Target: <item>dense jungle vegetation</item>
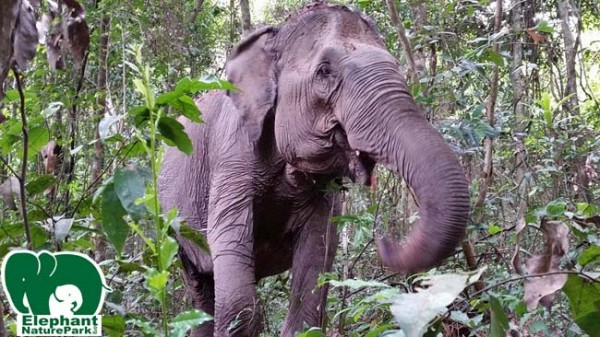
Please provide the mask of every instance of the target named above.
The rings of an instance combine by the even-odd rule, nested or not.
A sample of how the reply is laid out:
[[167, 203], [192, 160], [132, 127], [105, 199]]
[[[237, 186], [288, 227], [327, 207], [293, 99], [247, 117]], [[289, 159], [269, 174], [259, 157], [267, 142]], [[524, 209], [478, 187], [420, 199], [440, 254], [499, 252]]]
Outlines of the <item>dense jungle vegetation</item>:
[[[419, 215], [409, 189], [403, 181], [379, 167], [371, 188], [345, 183], [343, 216], [334, 218], [341, 238], [332, 272], [320, 276], [319, 284], [330, 286], [326, 323], [321, 327], [307, 327], [302, 336], [587, 336], [600, 337], [600, 12], [598, 0], [379, 0], [344, 1], [374, 19], [390, 50], [404, 66], [410, 88], [418, 106], [456, 152], [470, 183], [471, 211], [467, 237], [452, 257], [436, 269], [406, 278], [381, 267], [374, 242], [384, 230], [404, 233]], [[205, 238], [178, 219], [176, 212], [159, 208], [156, 182], [165, 145], [191, 152], [191, 142], [175, 118], [181, 115], [200, 121], [193, 97], [206, 91], [230, 88], [222, 73], [227, 54], [245, 33], [262, 24], [279, 24], [307, 3], [300, 0], [181, 0], [145, 1], [135, 0], [1, 0], [0, 9], [0, 259], [15, 248], [86, 253], [99, 262], [113, 291], [108, 294], [102, 315], [105, 336], [182, 336], [211, 316], [193, 309], [183, 289], [176, 233], [190, 239], [206, 250]], [[264, 311], [263, 336], [277, 336], [287, 310], [290, 274], [286, 272], [260, 281], [259, 292]], [[0, 304], [0, 336], [14, 335], [16, 318], [2, 292]]]

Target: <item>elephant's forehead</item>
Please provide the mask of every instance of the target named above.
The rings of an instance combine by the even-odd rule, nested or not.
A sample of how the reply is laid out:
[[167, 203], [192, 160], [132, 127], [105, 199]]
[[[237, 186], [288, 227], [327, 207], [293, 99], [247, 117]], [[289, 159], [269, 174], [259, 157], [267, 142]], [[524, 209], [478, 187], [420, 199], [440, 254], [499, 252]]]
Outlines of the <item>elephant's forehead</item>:
[[283, 51], [287, 50], [295, 54], [299, 52], [306, 56], [312, 55], [321, 47], [344, 42], [347, 44], [356, 41], [362, 43], [367, 43], [379, 46], [383, 46], [383, 42], [375, 27], [364, 19], [360, 13], [346, 9], [342, 9], [335, 7], [321, 9], [299, 14], [295, 19], [291, 19], [280, 29], [278, 45]]

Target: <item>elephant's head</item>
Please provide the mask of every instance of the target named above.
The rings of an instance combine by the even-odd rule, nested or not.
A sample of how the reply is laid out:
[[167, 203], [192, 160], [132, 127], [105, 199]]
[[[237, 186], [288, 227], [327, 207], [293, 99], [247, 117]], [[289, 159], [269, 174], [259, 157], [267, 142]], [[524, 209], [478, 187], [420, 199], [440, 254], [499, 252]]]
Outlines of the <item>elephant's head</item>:
[[287, 163], [298, 170], [314, 174], [345, 175], [367, 185], [375, 163], [380, 163], [402, 176], [413, 190], [419, 207], [420, 220], [403, 244], [387, 238], [379, 241], [379, 252], [384, 264], [402, 272], [412, 272], [433, 266], [453, 252], [455, 247], [463, 238], [469, 210], [469, 196], [467, 182], [456, 157], [440, 135], [419, 111], [408, 89], [398, 61], [386, 49], [384, 43], [372, 21], [360, 13], [341, 6], [320, 3], [308, 6], [278, 29], [267, 27], [257, 31], [246, 39], [233, 51], [226, 68], [228, 77], [241, 91], [228, 93], [241, 113], [251, 141], [260, 143], [267, 130], [265, 120], [273, 120], [276, 147]]
[[55, 291], [50, 295], [49, 302], [49, 306], [51, 315], [62, 315], [69, 316], [76, 312], [82, 306], [83, 302], [82, 295], [80, 289], [76, 286], [72, 284], [67, 284], [65, 285], [61, 285], [56, 287]]
[[39, 256], [35, 253], [27, 251], [15, 251], [8, 254], [3, 260], [2, 273], [3, 282], [6, 294], [10, 301], [14, 306], [15, 310], [22, 314], [32, 313], [35, 314], [49, 314], [44, 309], [37, 306], [38, 301], [34, 300], [38, 297], [48, 285], [49, 280], [56, 269], [56, 260], [53, 255], [46, 253], [41, 253]]

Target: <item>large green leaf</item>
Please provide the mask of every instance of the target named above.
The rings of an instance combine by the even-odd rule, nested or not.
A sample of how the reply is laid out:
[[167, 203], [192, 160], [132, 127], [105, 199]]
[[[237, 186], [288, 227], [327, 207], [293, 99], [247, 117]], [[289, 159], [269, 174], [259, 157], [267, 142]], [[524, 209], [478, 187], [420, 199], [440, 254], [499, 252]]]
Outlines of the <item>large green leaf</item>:
[[43, 127], [34, 127], [29, 130], [28, 149], [28, 158], [34, 157], [41, 149], [43, 147], [49, 142], [49, 133], [47, 128]]
[[158, 129], [161, 135], [164, 137], [167, 144], [176, 146], [179, 150], [189, 155], [192, 153], [192, 143], [189, 137], [184, 130], [184, 126], [176, 120], [170, 117], [162, 116], [159, 121], [158, 125]]
[[147, 270], [145, 274], [146, 284], [146, 288], [148, 289], [155, 299], [162, 303], [163, 299], [163, 293], [165, 290], [168, 281], [169, 275], [169, 271], [164, 271], [160, 272], [152, 268]]
[[134, 218], [141, 218], [146, 212], [145, 204], [136, 204], [136, 199], [144, 197], [145, 193], [145, 181], [139, 170], [123, 169], [119, 169], [115, 172], [114, 179], [114, 183], [115, 191], [119, 198], [124, 209]]
[[200, 118], [200, 112], [193, 99], [187, 95], [183, 95], [169, 102], [169, 105], [180, 112], [183, 115], [192, 121], [198, 123], [203, 122]]
[[27, 191], [28, 195], [32, 196], [41, 193], [52, 186], [56, 183], [56, 178], [52, 175], [43, 175], [35, 178], [27, 183], [25, 187]]
[[125, 321], [123, 317], [119, 315], [104, 315], [102, 318], [102, 328], [104, 333], [110, 337], [120, 337], [124, 335], [125, 331]]
[[160, 249], [161, 253], [161, 259], [160, 264], [161, 262], [162, 269], [167, 269], [171, 266], [178, 251], [179, 246], [176, 240], [169, 236], [162, 241]]
[[174, 317], [171, 323], [172, 330], [171, 332], [171, 336], [176, 337], [183, 337], [190, 330], [200, 325], [213, 319], [210, 315], [204, 312], [197, 310], [192, 310], [185, 312], [181, 313]]
[[187, 239], [191, 241], [204, 251], [210, 254], [210, 249], [205, 237], [200, 233], [196, 230], [188, 225], [182, 223], [175, 229], [176, 233]]
[[593, 246], [588, 248], [579, 256], [578, 263], [582, 266], [586, 266], [586, 265], [591, 263], [600, 262], [600, 246]]
[[505, 337], [507, 331], [509, 327], [509, 321], [507, 316], [501, 304], [497, 298], [490, 296], [491, 321], [490, 326], [490, 337]]
[[578, 326], [590, 336], [600, 336], [600, 284], [589, 281], [577, 275], [569, 274], [567, 282], [563, 289], [569, 300], [571, 312]]
[[123, 249], [125, 241], [129, 232], [129, 227], [123, 218], [127, 213], [122, 204], [115, 189], [114, 183], [110, 182], [104, 189], [102, 193], [102, 207], [101, 211], [102, 219], [102, 227], [109, 241], [120, 256]]

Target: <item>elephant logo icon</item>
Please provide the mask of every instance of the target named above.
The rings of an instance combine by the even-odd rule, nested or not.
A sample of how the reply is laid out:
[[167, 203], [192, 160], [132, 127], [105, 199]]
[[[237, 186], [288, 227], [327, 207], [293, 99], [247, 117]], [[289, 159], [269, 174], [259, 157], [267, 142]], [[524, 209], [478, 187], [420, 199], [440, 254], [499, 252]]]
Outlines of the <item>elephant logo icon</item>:
[[63, 252], [51, 253], [47, 251], [35, 252], [23, 250], [9, 252], [2, 262], [1, 275], [3, 288], [13, 311], [17, 314], [17, 335], [52, 336], [101, 336], [101, 318], [99, 314], [102, 308], [106, 293], [112, 291], [106, 284], [104, 275], [96, 262], [86, 255], [74, 252]]

